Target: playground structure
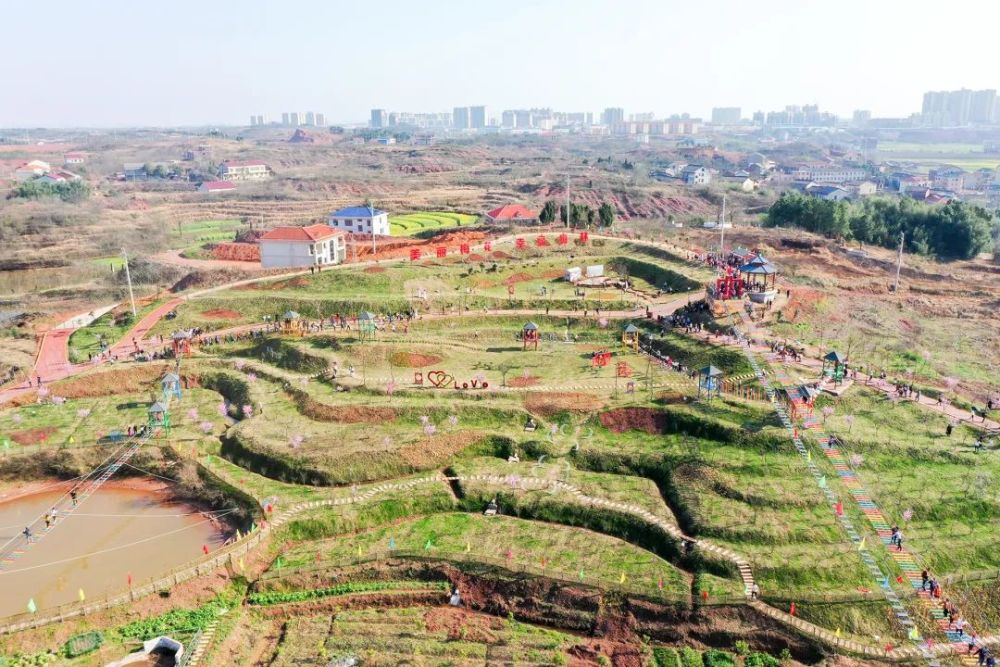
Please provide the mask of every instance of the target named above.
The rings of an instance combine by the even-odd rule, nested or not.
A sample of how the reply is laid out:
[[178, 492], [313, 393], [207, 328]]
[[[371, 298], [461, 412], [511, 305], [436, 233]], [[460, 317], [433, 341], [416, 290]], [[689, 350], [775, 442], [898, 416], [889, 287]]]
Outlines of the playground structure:
[[740, 275], [738, 270], [731, 266], [727, 266], [723, 275], [719, 276], [716, 280], [713, 295], [714, 299], [723, 300], [739, 299], [743, 296], [745, 284]]
[[639, 330], [635, 325], [630, 323], [625, 328], [622, 335], [622, 344], [627, 349], [631, 349], [638, 354], [639, 350]]
[[147, 425], [151, 433], [158, 429], [162, 429], [165, 434], [169, 435], [171, 427], [171, 415], [166, 401], [157, 401], [152, 404], [148, 410], [148, 418]]
[[376, 316], [369, 311], [364, 311], [358, 315], [358, 323], [360, 340], [374, 340], [377, 328]]
[[721, 397], [721, 393], [723, 380], [723, 372], [711, 364], [698, 371], [698, 398], [704, 397], [709, 400], [715, 397]]
[[522, 336], [523, 350], [527, 350], [530, 344], [537, 352], [540, 339], [540, 333], [538, 325], [533, 322], [529, 321], [524, 326], [522, 329]]
[[172, 350], [175, 358], [179, 359], [182, 355], [190, 357], [192, 353], [192, 342], [193, 336], [191, 331], [180, 330], [173, 333], [171, 337]]
[[171, 397], [175, 398], [179, 400], [182, 398], [181, 381], [180, 377], [175, 373], [168, 371], [161, 380], [161, 389], [164, 402], [168, 402]]
[[847, 363], [846, 358], [836, 351], [831, 351], [823, 357], [822, 364], [821, 377], [832, 380], [836, 384], [840, 384], [844, 380], [847, 369]]
[[304, 331], [300, 315], [296, 311], [289, 310], [281, 317], [281, 332], [284, 334], [304, 336]]

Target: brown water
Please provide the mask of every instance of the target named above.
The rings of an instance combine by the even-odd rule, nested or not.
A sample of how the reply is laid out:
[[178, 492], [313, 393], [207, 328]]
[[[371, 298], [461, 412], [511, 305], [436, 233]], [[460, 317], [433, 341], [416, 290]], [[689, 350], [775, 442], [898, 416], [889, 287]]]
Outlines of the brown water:
[[[81, 503], [72, 514], [59, 518], [55, 526], [13, 562], [0, 567], [0, 617], [26, 612], [29, 599], [34, 599], [39, 611], [78, 600], [81, 588], [88, 600], [98, 600], [108, 593], [127, 590], [127, 576], [132, 573], [134, 587], [143, 584], [177, 566], [202, 556], [203, 544], [214, 550], [226, 539], [221, 531], [189, 505], [164, 501], [164, 493], [147, 490], [102, 488]], [[31, 495], [0, 504], [0, 545], [18, 535], [30, 521], [49, 510], [62, 495], [62, 490]]]

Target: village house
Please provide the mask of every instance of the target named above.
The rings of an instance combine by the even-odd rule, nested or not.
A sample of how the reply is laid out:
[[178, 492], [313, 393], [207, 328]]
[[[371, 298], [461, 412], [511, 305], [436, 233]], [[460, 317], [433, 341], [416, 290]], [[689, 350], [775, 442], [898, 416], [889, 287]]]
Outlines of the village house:
[[13, 176], [15, 181], [22, 182], [28, 181], [42, 176], [52, 171], [49, 163], [39, 160], [32, 160], [21, 165], [15, 169]]
[[271, 170], [265, 162], [257, 160], [243, 161], [227, 160], [222, 163], [219, 168], [219, 172], [220, 180], [233, 181], [242, 181], [261, 180], [269, 178], [272, 174]]
[[61, 169], [56, 169], [40, 176], [36, 180], [37, 183], [50, 185], [80, 180], [80, 176], [72, 172]]
[[680, 177], [688, 186], [708, 185], [712, 179], [710, 171], [704, 166], [697, 164], [690, 164], [681, 169]]
[[803, 190], [806, 194], [828, 201], [842, 201], [850, 198], [850, 192], [846, 189], [837, 185], [831, 184], [808, 183]]
[[68, 152], [64, 154], [64, 164], [69, 165], [77, 165], [85, 163], [86, 159], [85, 155], [81, 152], [77, 152]]
[[198, 192], [213, 193], [221, 193], [235, 191], [236, 189], [236, 184], [230, 181], [216, 180], [218, 181], [204, 181], [198, 188]]
[[329, 227], [352, 233], [381, 235], [386, 236], [390, 235], [390, 227], [388, 219], [388, 213], [379, 209], [365, 206], [355, 206], [340, 209], [330, 214], [328, 220]]
[[346, 237], [343, 231], [321, 224], [314, 224], [303, 227], [277, 227], [269, 231], [259, 239], [261, 266], [265, 268], [300, 268], [338, 264], [346, 259]]

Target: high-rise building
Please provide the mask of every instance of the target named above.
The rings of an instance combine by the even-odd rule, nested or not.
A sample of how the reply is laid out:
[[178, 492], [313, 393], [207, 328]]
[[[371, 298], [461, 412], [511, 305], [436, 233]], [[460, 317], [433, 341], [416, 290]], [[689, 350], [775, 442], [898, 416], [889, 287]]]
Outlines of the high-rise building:
[[997, 93], [995, 89], [985, 89], [971, 93], [969, 121], [973, 123], [986, 124], [995, 122], [994, 111], [997, 97]]
[[473, 106], [469, 107], [470, 125], [472, 129], [484, 129], [487, 125], [487, 110], [485, 106], [479, 105], [481, 106]]
[[282, 112], [282, 125], [285, 126], [289, 126], [290, 124], [290, 116], [288, 112]]
[[259, 114], [258, 116], [257, 114], [257, 123], [255, 123], [259, 126], [262, 126], [266, 124], [265, 117], [263, 114]]
[[470, 128], [470, 107], [456, 107], [453, 109], [452, 128], [461, 130]]
[[712, 123], [717, 124], [730, 125], [739, 124], [741, 120], [741, 107], [718, 107], [712, 109]]
[[533, 113], [529, 110], [514, 110], [515, 128], [528, 129], [534, 127], [534, 118]]
[[996, 122], [997, 93], [995, 89], [987, 89], [975, 91], [963, 89], [951, 91], [929, 91], [924, 94], [921, 112], [921, 122], [928, 126], [958, 126], [972, 123], [985, 124]]
[[250, 116], [250, 126], [252, 127], [257, 126], [258, 122], [257, 121], [257, 116], [252, 114]]
[[852, 124], [856, 127], [863, 127], [867, 126], [871, 119], [871, 110], [854, 110], [852, 117]]
[[300, 124], [300, 112], [289, 112], [289, 122], [290, 126], [294, 127], [298, 127]]
[[387, 112], [383, 109], [372, 109], [371, 112], [370, 126], [373, 128], [382, 128], [387, 126]]
[[512, 110], [503, 110], [501, 117], [501, 126], [505, 128], [511, 128], [515, 127], [515, 112]]
[[316, 125], [314, 112], [310, 111], [305, 112], [304, 124], [307, 126], [314, 126]]
[[315, 122], [316, 126], [320, 127], [324, 127], [326, 125], [325, 120], [325, 114], [318, 111], [315, 115]]
[[610, 125], [624, 122], [625, 118], [624, 108], [606, 108], [602, 114], [601, 119], [602, 124], [606, 125]]

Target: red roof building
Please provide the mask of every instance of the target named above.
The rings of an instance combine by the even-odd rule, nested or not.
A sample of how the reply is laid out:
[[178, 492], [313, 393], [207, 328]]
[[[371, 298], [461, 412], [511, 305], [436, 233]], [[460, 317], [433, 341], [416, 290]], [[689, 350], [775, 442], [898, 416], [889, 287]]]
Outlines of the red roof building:
[[277, 227], [269, 231], [259, 238], [261, 240], [302, 241], [310, 241], [314, 242], [345, 234], [343, 230], [333, 228], [325, 224], [315, 224], [302, 227], [295, 226]]
[[495, 222], [532, 221], [537, 220], [538, 214], [523, 206], [518, 204], [509, 204], [492, 210], [486, 213], [487, 218]]
[[199, 186], [198, 190], [201, 192], [211, 192], [209, 193], [232, 191], [236, 189], [236, 184], [230, 181], [205, 181]]

